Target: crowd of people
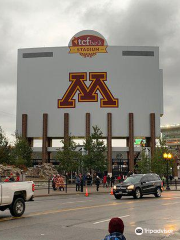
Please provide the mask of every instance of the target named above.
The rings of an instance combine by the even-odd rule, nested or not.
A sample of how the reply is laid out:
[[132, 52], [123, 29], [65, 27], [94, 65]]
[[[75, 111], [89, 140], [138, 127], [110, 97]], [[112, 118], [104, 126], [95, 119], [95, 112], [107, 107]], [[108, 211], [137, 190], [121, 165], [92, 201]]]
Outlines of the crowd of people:
[[79, 174], [76, 173], [74, 179], [75, 179], [76, 191], [83, 191], [83, 186], [92, 186], [93, 182], [96, 186], [96, 190], [99, 191], [99, 188], [102, 183], [103, 188], [113, 187], [115, 183], [124, 181], [128, 175], [129, 176], [134, 173], [133, 172], [129, 172], [127, 176], [120, 174], [116, 177], [106, 174], [103, 176], [100, 174], [94, 173], [96, 174], [91, 175], [90, 173], [84, 174], [82, 175], [81, 173]]
[[54, 175], [52, 179], [52, 186], [54, 191], [55, 191], [59, 189], [60, 191], [63, 190], [64, 192], [65, 186], [65, 182], [63, 176], [59, 174], [55, 175]]
[[20, 180], [20, 175], [17, 171], [16, 175], [15, 177], [13, 173], [10, 173], [10, 175], [5, 177], [4, 183], [5, 182], [19, 182]]

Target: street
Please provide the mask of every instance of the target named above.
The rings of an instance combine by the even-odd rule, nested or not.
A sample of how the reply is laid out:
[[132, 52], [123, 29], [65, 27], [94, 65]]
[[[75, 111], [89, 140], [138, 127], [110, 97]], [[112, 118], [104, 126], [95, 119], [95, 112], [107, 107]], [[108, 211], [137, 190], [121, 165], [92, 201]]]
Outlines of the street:
[[4, 212], [0, 212], [0, 240], [41, 240], [78, 240], [82, 239], [91, 240], [102, 240], [108, 232], [108, 222], [113, 217], [119, 217], [123, 219], [125, 226], [125, 230], [124, 234], [127, 240], [134, 240], [139, 239], [148, 240], [150, 239], [157, 240], [166, 238], [169, 235], [160, 233], [143, 233], [143, 235], [139, 236], [135, 234], [135, 229], [138, 227], [154, 230], [159, 229], [173, 230], [175, 234], [166, 239], [180, 239], [178, 231], [180, 230], [180, 192], [172, 192], [163, 192], [162, 198], [156, 198], [152, 195], [146, 197], [146, 196], [139, 200], [135, 200], [131, 197], [125, 197], [120, 200], [116, 200], [113, 196], [107, 193], [101, 194], [93, 194], [88, 197], [83, 195], [55, 196], [43, 197], [35, 198], [35, 201], [26, 203], [26, 211], [22, 218], [12, 218], [8, 210]]

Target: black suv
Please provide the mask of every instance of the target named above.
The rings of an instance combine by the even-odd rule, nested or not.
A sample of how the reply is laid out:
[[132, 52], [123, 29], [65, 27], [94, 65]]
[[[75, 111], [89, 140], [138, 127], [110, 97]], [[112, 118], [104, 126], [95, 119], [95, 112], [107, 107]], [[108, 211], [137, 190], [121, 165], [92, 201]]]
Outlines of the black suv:
[[162, 187], [163, 187], [161, 178], [156, 174], [150, 173], [148, 174], [134, 174], [129, 177], [123, 182], [114, 186], [113, 191], [113, 193], [116, 199], [121, 199], [122, 196], [132, 196], [137, 199], [141, 198], [144, 195], [154, 194], [156, 198], [157, 197], [161, 197]]

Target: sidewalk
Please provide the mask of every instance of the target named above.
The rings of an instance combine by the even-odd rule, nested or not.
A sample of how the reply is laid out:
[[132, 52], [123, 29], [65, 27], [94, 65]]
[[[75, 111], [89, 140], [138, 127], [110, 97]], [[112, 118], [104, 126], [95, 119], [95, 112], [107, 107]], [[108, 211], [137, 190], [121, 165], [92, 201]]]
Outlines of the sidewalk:
[[60, 195], [64, 196], [65, 195], [69, 195], [84, 194], [85, 196], [86, 191], [86, 187], [88, 191], [88, 194], [94, 194], [109, 193], [109, 195], [111, 191], [111, 187], [103, 188], [101, 185], [98, 192], [96, 190], [96, 186], [86, 186], [83, 188], [83, 192], [79, 191], [76, 191], [75, 185], [69, 185], [67, 189], [67, 194], [65, 191], [59, 190], [54, 191], [53, 189], [50, 189], [50, 193], [48, 195], [48, 189], [35, 189], [35, 197], [53, 196]]

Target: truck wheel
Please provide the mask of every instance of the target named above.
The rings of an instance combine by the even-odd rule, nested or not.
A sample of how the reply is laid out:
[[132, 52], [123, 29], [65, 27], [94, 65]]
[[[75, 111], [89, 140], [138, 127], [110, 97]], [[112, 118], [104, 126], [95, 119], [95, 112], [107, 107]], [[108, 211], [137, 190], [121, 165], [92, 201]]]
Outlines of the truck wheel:
[[23, 198], [18, 198], [14, 200], [10, 208], [10, 212], [12, 216], [17, 217], [18, 217], [22, 216], [25, 210], [25, 202]]
[[122, 195], [114, 195], [116, 199], [121, 199], [122, 197]]
[[161, 193], [162, 193], [161, 189], [159, 187], [156, 189], [156, 193], [154, 194], [156, 198], [157, 197], [161, 197]]

